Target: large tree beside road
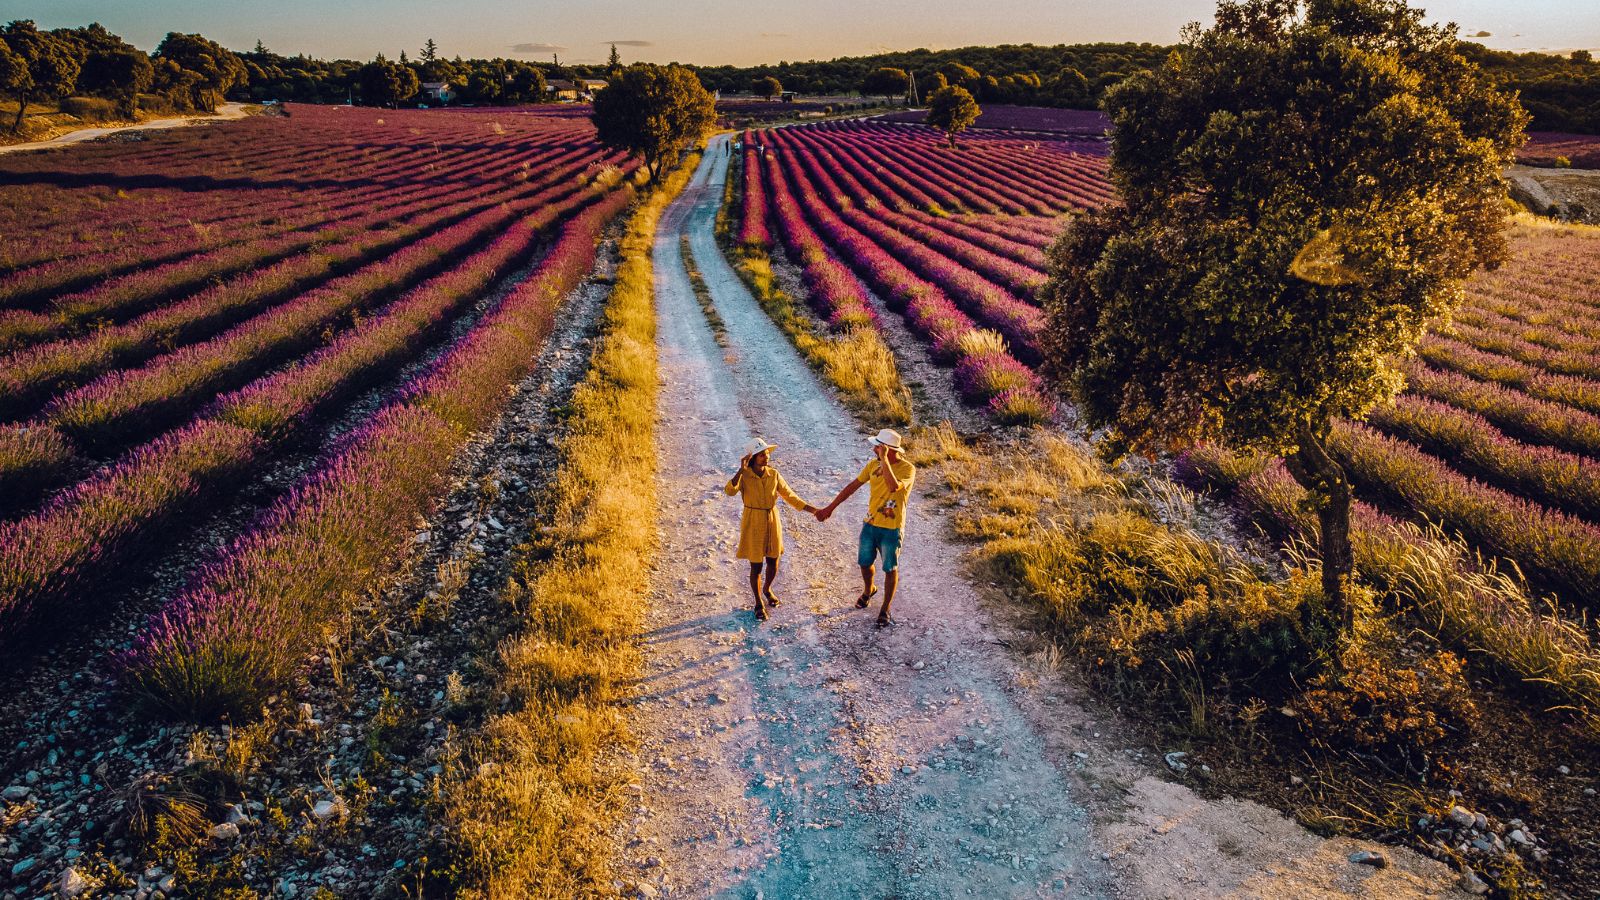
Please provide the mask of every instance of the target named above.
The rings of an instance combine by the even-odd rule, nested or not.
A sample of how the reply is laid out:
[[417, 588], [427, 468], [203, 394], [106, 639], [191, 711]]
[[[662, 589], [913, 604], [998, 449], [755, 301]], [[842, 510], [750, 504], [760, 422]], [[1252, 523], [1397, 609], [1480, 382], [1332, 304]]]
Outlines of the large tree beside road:
[[642, 157], [652, 181], [658, 180], [666, 162], [710, 132], [715, 122], [714, 99], [691, 70], [675, 65], [663, 66], [639, 63], [622, 70], [594, 100], [592, 118], [604, 145]]

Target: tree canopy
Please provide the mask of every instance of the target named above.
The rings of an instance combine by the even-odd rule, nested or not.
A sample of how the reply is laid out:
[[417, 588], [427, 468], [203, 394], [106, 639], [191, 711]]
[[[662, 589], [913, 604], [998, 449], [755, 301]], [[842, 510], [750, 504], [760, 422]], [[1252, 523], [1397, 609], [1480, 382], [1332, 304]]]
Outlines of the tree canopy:
[[715, 125], [715, 101], [693, 72], [680, 66], [636, 63], [622, 71], [594, 100], [592, 116], [600, 139], [605, 145], [639, 156], [644, 160], [652, 180], [657, 180], [670, 158], [705, 136]]
[[226, 92], [235, 85], [246, 83], [247, 69], [237, 55], [199, 34], [183, 34], [174, 32], [168, 34], [154, 54], [157, 58], [169, 60], [185, 72], [193, 73], [196, 77], [187, 79], [195, 108], [213, 113]]
[[926, 123], [945, 132], [951, 148], [956, 148], [956, 135], [971, 125], [981, 115], [981, 110], [971, 93], [963, 87], [953, 85], [939, 88], [930, 96]]
[[751, 94], [770, 100], [775, 99], [783, 93], [782, 83], [777, 79], [771, 76], [762, 76], [754, 79], [751, 84]]
[[906, 94], [909, 90], [910, 80], [908, 73], [902, 69], [891, 67], [879, 67], [868, 73], [862, 84], [862, 94], [881, 95], [886, 100], [893, 96]]
[[38, 97], [55, 98], [66, 96], [73, 88], [82, 66], [71, 43], [46, 32], [40, 32], [32, 20], [17, 20], [6, 25], [0, 35], [9, 52], [0, 62], [0, 88], [16, 100], [19, 108], [11, 129], [14, 133], [20, 128], [28, 102]]
[[1090, 426], [1108, 429], [1107, 452], [1159, 452], [1219, 439], [1240, 448], [1285, 454], [1291, 473], [1312, 493], [1321, 512], [1325, 591], [1338, 607], [1349, 566], [1349, 483], [1324, 444], [1334, 418], [1361, 416], [1402, 388], [1400, 365], [1430, 324], [1450, 315], [1471, 272], [1502, 260], [1505, 187], [1500, 174], [1522, 141], [1526, 117], [1513, 96], [1496, 90], [1462, 54], [1450, 29], [1429, 25], [1401, 0], [1244, 0], [1220, 3], [1214, 28], [1186, 30], [1184, 43], [1158, 70], [1133, 75], [1108, 93], [1105, 106], [1115, 126], [1109, 170], [1124, 203], [1078, 218], [1049, 252], [1051, 278], [1045, 290], [1047, 369], [1072, 393]]
[[405, 65], [389, 62], [380, 55], [373, 61], [362, 66], [358, 76], [361, 93], [365, 103], [380, 106], [393, 106], [416, 93], [420, 87], [420, 81], [413, 69]]

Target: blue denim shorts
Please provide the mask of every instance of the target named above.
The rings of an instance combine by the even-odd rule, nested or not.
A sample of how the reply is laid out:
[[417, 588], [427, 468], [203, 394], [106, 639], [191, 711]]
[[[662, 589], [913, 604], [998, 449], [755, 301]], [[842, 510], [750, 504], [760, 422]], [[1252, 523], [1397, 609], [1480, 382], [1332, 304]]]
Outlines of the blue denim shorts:
[[858, 564], [863, 567], [872, 565], [881, 551], [883, 562], [883, 571], [887, 572], [896, 570], [899, 550], [901, 545], [902, 531], [898, 529], [890, 529], [864, 523], [859, 539]]

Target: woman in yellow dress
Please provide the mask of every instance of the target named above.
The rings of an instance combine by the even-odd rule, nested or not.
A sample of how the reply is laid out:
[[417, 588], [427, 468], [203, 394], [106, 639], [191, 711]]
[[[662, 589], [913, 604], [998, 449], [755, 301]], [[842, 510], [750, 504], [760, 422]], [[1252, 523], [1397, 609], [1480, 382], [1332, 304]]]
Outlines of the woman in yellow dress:
[[[738, 557], [750, 563], [749, 583], [755, 600], [755, 614], [760, 621], [768, 618], [767, 607], [779, 606], [779, 599], [772, 593], [772, 585], [777, 575], [779, 559], [783, 551], [782, 528], [776, 505], [780, 498], [798, 510], [814, 514], [817, 509], [803, 500], [790, 488], [776, 468], [770, 465], [770, 451], [776, 446], [756, 437], [749, 442], [738, 470], [724, 488], [726, 496], [741, 495], [744, 504], [737, 553]], [[764, 589], [760, 581], [764, 568], [766, 573]]]

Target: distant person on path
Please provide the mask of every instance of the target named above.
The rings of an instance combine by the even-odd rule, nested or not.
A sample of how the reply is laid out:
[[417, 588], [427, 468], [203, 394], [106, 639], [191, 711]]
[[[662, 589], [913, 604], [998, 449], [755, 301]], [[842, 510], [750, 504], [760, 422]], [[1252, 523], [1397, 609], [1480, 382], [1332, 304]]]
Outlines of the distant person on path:
[[[795, 508], [814, 515], [819, 511], [799, 497], [787, 484], [777, 469], [770, 464], [770, 453], [776, 446], [754, 437], [747, 445], [738, 470], [724, 488], [726, 496], [741, 495], [744, 504], [737, 553], [738, 557], [750, 563], [749, 584], [754, 596], [756, 617], [764, 622], [768, 617], [767, 607], [777, 607], [781, 601], [771, 590], [777, 574], [779, 559], [783, 553], [782, 528], [776, 505], [780, 498]], [[766, 575], [764, 587], [759, 583], [764, 567]]]
[[881, 627], [893, 624], [890, 613], [898, 582], [898, 554], [901, 547], [908, 500], [916, 475], [916, 466], [903, 458], [902, 437], [894, 430], [884, 429], [871, 439], [874, 457], [831, 503], [815, 513], [819, 522], [825, 522], [836, 509], [864, 485], [869, 487], [869, 509], [859, 537], [858, 559], [864, 586], [856, 605], [864, 610], [877, 590], [874, 584], [874, 565], [880, 554], [883, 561], [884, 598], [876, 623]]

